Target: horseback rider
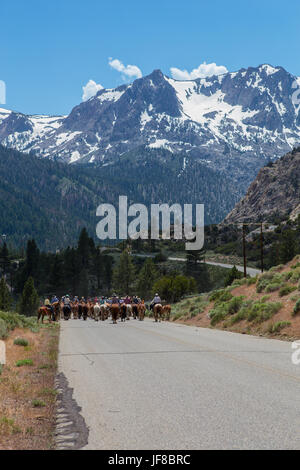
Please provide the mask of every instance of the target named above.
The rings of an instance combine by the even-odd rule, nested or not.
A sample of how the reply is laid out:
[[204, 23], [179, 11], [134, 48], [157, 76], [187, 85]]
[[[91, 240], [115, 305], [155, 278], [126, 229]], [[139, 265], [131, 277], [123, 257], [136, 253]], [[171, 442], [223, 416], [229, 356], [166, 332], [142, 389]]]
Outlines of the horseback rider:
[[65, 295], [63, 299], [63, 310], [65, 318], [66, 319], [68, 319], [70, 317], [71, 313], [71, 304], [70, 297], [69, 295]]
[[156, 304], [161, 304], [161, 299], [159, 295], [157, 294], [159, 293], [156, 293], [150, 305], [150, 309], [151, 311]]
[[119, 297], [115, 294], [113, 294], [112, 299], [112, 304], [118, 304], [119, 306], [120, 301]]
[[52, 305], [57, 302], [59, 302], [59, 300], [56, 295], [53, 295], [51, 299], [51, 303]]
[[46, 298], [44, 302], [44, 306], [49, 310], [50, 310], [51, 314], [51, 317], [53, 317], [54, 311], [50, 301], [49, 298]]
[[132, 303], [132, 302], [131, 298], [127, 295], [126, 296], [124, 299], [124, 304], [128, 305]]
[[52, 316], [52, 320], [55, 321], [55, 304], [59, 303], [59, 300], [55, 294], [54, 294], [51, 299], [51, 306]]

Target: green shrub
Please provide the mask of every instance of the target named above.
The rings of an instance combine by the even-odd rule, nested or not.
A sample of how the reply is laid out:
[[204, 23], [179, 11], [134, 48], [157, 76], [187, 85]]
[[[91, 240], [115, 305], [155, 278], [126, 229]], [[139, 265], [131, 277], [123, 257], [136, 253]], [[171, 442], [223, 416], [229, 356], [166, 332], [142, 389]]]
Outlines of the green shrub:
[[289, 294], [298, 288], [294, 287], [296, 286], [286, 285], [284, 286], [282, 286], [279, 291], [279, 296], [281, 297], [285, 296]]
[[295, 265], [291, 266], [291, 269], [296, 269], [300, 267], [300, 262], [296, 263]]
[[229, 320], [229, 325], [232, 325], [241, 321], [247, 318], [247, 312], [244, 310], [240, 310], [239, 312], [232, 316]]
[[287, 321], [279, 321], [269, 327], [268, 331], [271, 333], [275, 333], [280, 331], [284, 328], [291, 325], [291, 322]]
[[17, 345], [26, 347], [27, 346], [28, 346], [29, 343], [27, 342], [29, 341], [23, 338], [17, 338], [14, 340], [14, 344]]
[[247, 320], [250, 322], [255, 321], [255, 323], [260, 323], [269, 319], [281, 309], [282, 305], [281, 303], [277, 302], [272, 302], [266, 303], [258, 301], [256, 301], [250, 307]]
[[246, 284], [249, 286], [250, 285], [256, 284], [258, 277], [256, 276], [254, 277], [247, 278]]
[[262, 277], [259, 277], [258, 282], [257, 280], [256, 291], [257, 293], [261, 293], [266, 287], [269, 283], [270, 285], [270, 278], [264, 277], [260, 276]]
[[273, 283], [268, 284], [265, 288], [265, 292], [273, 292], [280, 289], [281, 285], [282, 284], [276, 283], [275, 282]]
[[0, 339], [5, 339], [8, 335], [8, 330], [6, 322], [1, 318], [0, 319]]
[[20, 360], [16, 362], [16, 366], [18, 367], [25, 366], [31, 366], [33, 365], [33, 361], [30, 359], [23, 359], [25, 360]]
[[298, 282], [300, 279], [300, 269], [298, 266], [293, 272], [291, 271], [292, 274], [290, 278], [290, 281], [294, 283]]
[[277, 266], [274, 266], [268, 271], [273, 272], [277, 272], [282, 270], [284, 266], [284, 265], [281, 264]]
[[298, 300], [297, 301], [295, 307], [294, 307], [292, 315], [296, 315], [299, 311], [300, 313], [300, 299]]
[[8, 332], [13, 330], [16, 328], [28, 328], [32, 330], [37, 327], [37, 321], [36, 317], [26, 317], [17, 313], [11, 312], [4, 312], [0, 311], [0, 320], [2, 320], [5, 322]]
[[35, 399], [33, 400], [32, 401], [32, 406], [35, 407], [44, 407], [47, 405], [41, 400]]
[[[226, 318], [226, 312], [222, 311], [221, 307], [213, 310], [210, 313], [211, 322], [210, 322], [212, 326], [214, 326]], [[220, 307], [219, 305], [218, 307]]]
[[236, 296], [231, 299], [228, 304], [227, 310], [229, 314], [233, 314], [237, 313], [240, 309], [243, 303], [244, 296]]
[[216, 303], [220, 303], [228, 301], [232, 299], [233, 297], [233, 296], [230, 291], [225, 289], [220, 289], [222, 290], [214, 291], [209, 298], [210, 301], [215, 301]]

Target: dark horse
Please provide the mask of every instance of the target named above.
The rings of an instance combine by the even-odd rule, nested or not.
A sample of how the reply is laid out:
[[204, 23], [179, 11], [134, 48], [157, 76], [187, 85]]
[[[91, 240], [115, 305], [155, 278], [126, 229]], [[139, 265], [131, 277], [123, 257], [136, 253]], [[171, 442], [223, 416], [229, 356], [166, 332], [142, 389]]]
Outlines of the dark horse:
[[88, 317], [89, 308], [87, 304], [83, 304], [82, 307], [82, 312], [83, 320], [85, 320], [86, 321]]
[[125, 322], [126, 321], [127, 313], [127, 306], [126, 304], [122, 304], [120, 308], [121, 314], [121, 322]]
[[71, 306], [69, 305], [64, 305], [63, 308], [64, 319], [67, 320], [69, 320], [71, 316]]
[[52, 317], [53, 321], [59, 321], [60, 317], [60, 303], [59, 301], [52, 303], [53, 313]]

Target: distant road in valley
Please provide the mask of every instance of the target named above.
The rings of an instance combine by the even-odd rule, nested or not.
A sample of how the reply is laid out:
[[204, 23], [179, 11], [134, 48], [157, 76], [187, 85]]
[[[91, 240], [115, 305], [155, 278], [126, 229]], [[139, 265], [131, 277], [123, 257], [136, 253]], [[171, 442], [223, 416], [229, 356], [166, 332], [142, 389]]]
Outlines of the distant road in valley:
[[[233, 268], [234, 265], [230, 264], [214, 262], [205, 260], [205, 263], [211, 265], [217, 266], [229, 269]], [[262, 271], [260, 270], [255, 268], [249, 267], [247, 267], [247, 273], [250, 277], [254, 277]], [[173, 261], [186, 262], [186, 258], [172, 257], [168, 257], [168, 260]], [[133, 253], [133, 256], [142, 257], [153, 257], [156, 255], [142, 254], [137, 254]], [[244, 271], [244, 267], [242, 266], [236, 265], [236, 267], [239, 271], [243, 273]]]

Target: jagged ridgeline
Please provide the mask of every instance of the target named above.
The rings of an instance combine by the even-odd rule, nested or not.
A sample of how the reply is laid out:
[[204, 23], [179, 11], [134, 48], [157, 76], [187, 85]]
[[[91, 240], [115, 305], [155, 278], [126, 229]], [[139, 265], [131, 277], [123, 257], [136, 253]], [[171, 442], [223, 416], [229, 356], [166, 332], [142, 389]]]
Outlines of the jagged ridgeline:
[[281, 218], [286, 221], [289, 217], [294, 220], [300, 213], [300, 147], [298, 147], [275, 162], [271, 162], [260, 170], [256, 178], [250, 186], [245, 196], [225, 219], [225, 223], [268, 221], [275, 221]]
[[95, 237], [95, 230], [97, 222], [96, 209], [99, 204], [105, 202], [118, 205], [119, 195], [128, 195], [128, 203], [138, 202], [148, 205], [152, 203], [205, 203], [205, 223], [219, 222], [233, 207], [239, 198], [234, 183], [220, 173], [198, 162], [186, 162], [184, 155], [170, 155], [168, 151], [161, 149], [152, 150], [140, 149], [117, 158], [114, 164], [105, 167], [74, 165], [69, 165], [25, 154], [0, 146], [0, 234], [6, 233], [9, 244], [20, 246], [33, 236], [42, 249], [53, 250], [74, 244], [82, 227], [86, 227], [91, 235]]

